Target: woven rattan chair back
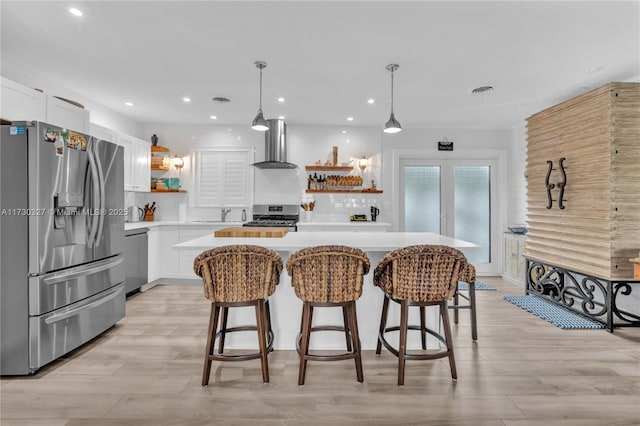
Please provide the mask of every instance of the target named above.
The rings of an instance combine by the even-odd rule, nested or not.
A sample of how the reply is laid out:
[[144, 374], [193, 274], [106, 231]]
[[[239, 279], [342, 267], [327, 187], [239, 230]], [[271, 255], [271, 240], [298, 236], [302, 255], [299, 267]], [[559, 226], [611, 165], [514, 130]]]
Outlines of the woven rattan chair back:
[[357, 300], [362, 294], [363, 278], [368, 272], [370, 268], [370, 262], [366, 254], [362, 250], [344, 246], [328, 245], [307, 248], [294, 253], [287, 262], [287, 272], [292, 278], [292, 285], [298, 298], [306, 302], [329, 303], [339, 303]]
[[265, 299], [273, 293], [278, 282], [283, 266], [281, 257], [275, 252], [260, 246], [248, 245], [229, 245], [208, 250], [200, 254], [194, 261], [194, 271], [198, 276], [202, 277], [205, 297], [212, 302], [241, 302], [261, 299]]
[[439, 245], [416, 245], [403, 248], [387, 253], [375, 269], [373, 283], [394, 299], [401, 300], [409, 300], [417, 302], [435, 302], [449, 299], [453, 296], [458, 281], [475, 282], [475, 268], [468, 263], [463, 253], [451, 247]]

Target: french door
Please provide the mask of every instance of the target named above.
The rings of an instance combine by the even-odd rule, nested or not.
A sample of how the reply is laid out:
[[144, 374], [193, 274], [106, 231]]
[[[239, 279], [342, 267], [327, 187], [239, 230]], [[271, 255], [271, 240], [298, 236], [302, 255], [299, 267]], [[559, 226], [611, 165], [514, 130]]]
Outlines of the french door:
[[472, 242], [481, 246], [480, 248], [463, 250], [468, 260], [474, 264], [478, 272], [489, 273], [498, 272], [499, 265], [497, 253], [496, 219], [497, 215], [491, 213], [495, 204], [495, 160], [446, 160], [432, 161], [424, 159], [411, 159], [407, 158], [400, 161], [400, 229], [413, 232], [432, 232], [451, 237]]

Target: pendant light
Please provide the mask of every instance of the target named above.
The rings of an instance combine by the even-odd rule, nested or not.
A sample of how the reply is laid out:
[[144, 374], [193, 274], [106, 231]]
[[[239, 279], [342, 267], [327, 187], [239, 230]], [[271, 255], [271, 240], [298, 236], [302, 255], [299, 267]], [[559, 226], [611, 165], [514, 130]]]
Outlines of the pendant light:
[[391, 72], [391, 114], [389, 119], [386, 123], [384, 129], [384, 133], [396, 133], [402, 130], [400, 123], [395, 119], [393, 108], [393, 101], [394, 75], [393, 73], [399, 68], [399, 64], [388, 64], [386, 67], [387, 70]]
[[260, 88], [259, 109], [257, 114], [253, 120], [251, 125], [252, 129], [259, 131], [265, 131], [269, 130], [269, 125], [266, 119], [264, 118], [262, 110], [262, 70], [267, 66], [266, 62], [260, 61], [255, 62], [256, 67], [260, 70]]

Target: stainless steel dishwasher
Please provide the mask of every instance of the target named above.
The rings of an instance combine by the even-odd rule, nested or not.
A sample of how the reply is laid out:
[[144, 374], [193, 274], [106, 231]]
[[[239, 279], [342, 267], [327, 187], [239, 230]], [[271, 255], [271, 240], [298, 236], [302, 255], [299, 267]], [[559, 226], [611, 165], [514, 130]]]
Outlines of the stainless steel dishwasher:
[[138, 291], [142, 285], [146, 284], [148, 279], [148, 238], [147, 236], [148, 228], [141, 228], [125, 231], [125, 248], [124, 252], [125, 274], [125, 287], [127, 295], [131, 294]]

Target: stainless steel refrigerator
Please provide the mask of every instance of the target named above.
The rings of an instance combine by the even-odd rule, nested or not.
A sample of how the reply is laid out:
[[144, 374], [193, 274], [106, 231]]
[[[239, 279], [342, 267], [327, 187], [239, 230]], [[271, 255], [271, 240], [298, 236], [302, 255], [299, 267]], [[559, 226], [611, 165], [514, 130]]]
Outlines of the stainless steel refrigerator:
[[1, 126], [0, 143], [0, 375], [32, 374], [45, 365], [102, 333], [125, 316], [124, 263], [124, 179], [123, 148], [109, 142], [42, 122], [22, 122]]

